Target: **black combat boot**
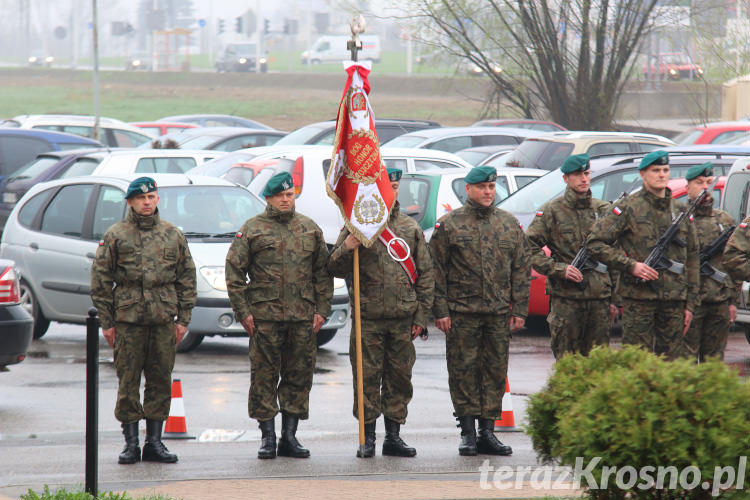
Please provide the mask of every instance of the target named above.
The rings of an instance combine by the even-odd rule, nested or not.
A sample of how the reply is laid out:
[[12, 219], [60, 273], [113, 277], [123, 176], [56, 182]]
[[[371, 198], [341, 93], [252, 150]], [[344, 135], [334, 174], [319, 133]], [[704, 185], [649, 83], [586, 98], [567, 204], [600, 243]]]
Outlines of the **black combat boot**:
[[296, 434], [299, 418], [282, 412], [282, 425], [281, 438], [278, 443], [278, 448], [277, 452], [278, 456], [282, 456], [298, 458], [308, 458], [310, 454], [309, 450], [303, 447], [296, 438]]
[[276, 457], [276, 445], [275, 422], [273, 418], [265, 421], [259, 421], [259, 427], [262, 433], [261, 446], [258, 451], [258, 459], [272, 459]]
[[397, 422], [387, 418], [385, 418], [385, 425], [386, 435], [383, 443], [382, 454], [386, 456], [413, 457], [417, 454], [416, 449], [407, 445], [399, 436], [400, 428], [400, 424]]
[[356, 456], [360, 458], [369, 458], [374, 457], [375, 453], [376, 431], [376, 422], [370, 423], [365, 423], [364, 427], [365, 437], [365, 441], [363, 449], [361, 450], [358, 448]]
[[141, 450], [139, 446], [139, 421], [129, 423], [122, 423], [121, 425], [126, 444], [118, 459], [118, 464], [133, 464], [141, 460]]
[[477, 440], [474, 416], [463, 416], [458, 418], [461, 429], [461, 441], [458, 449], [461, 456], [473, 456], [477, 455]]
[[147, 429], [146, 434], [146, 442], [143, 448], [142, 460], [147, 461], [165, 463], [176, 463], [178, 459], [177, 455], [168, 453], [168, 450], [161, 440], [163, 423], [162, 421], [147, 419], [146, 424]]
[[479, 419], [479, 435], [477, 441], [477, 451], [479, 454], [500, 455], [506, 456], [512, 454], [512, 448], [500, 442], [494, 435], [494, 419], [480, 418]]

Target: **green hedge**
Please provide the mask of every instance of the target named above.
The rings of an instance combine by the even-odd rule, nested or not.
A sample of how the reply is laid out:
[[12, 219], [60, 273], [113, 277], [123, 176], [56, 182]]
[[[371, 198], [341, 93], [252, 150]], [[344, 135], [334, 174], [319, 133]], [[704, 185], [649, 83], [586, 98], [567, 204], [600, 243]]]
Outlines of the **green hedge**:
[[[750, 453], [750, 386], [719, 360], [699, 364], [686, 360], [670, 362], [630, 345], [620, 351], [597, 347], [588, 358], [578, 355], [565, 356], [558, 364], [545, 389], [529, 399], [527, 431], [541, 460], [579, 468], [595, 463], [589, 470], [596, 487], [601, 488], [603, 475], [608, 478], [606, 489], [588, 489], [590, 498], [626, 498], [651, 499], [704, 499], [720, 492], [723, 498], [748, 498], [746, 475], [742, 470], [741, 459]], [[664, 489], [653, 488], [653, 482], [658, 479], [659, 468], [676, 467], [662, 470]], [[604, 467], [614, 467], [623, 475], [618, 485], [614, 471], [606, 472]], [[697, 487], [689, 487], [699, 472], [701, 477]], [[588, 478], [582, 477], [581, 487], [590, 486]], [[743, 491], [733, 491], [737, 483], [744, 486]], [[630, 486], [633, 472], [637, 473], [635, 485]], [[684, 479], [677, 479], [682, 472]]]
[[[86, 492], [82, 491], [69, 491], [64, 488], [53, 491], [50, 490], [49, 486], [45, 485], [43, 492], [39, 493], [29, 489], [28, 493], [21, 495], [21, 500], [96, 500], [93, 496]], [[134, 500], [131, 496], [126, 493], [104, 492], [99, 492], [98, 500]], [[172, 500], [171, 498], [160, 495], [152, 496], [144, 497], [140, 500]]]

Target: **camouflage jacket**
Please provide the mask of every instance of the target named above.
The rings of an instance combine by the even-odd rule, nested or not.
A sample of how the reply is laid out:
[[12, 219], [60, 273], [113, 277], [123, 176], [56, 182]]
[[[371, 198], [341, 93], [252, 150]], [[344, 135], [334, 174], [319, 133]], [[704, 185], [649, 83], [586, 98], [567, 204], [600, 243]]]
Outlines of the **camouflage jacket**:
[[[385, 246], [378, 240], [369, 248], [359, 246], [360, 278], [360, 295], [361, 317], [365, 319], [389, 319], [413, 317], [412, 323], [423, 327], [427, 326], [434, 296], [434, 273], [432, 263], [422, 230], [410, 217], [401, 213], [398, 201], [393, 208], [387, 225], [396, 236], [406, 240], [416, 265], [418, 276], [413, 286], [401, 265], [390, 256]], [[353, 253], [345, 248], [344, 241], [349, 234], [347, 229], [343, 228], [329, 258], [328, 269], [334, 276], [345, 278], [350, 285], [353, 266]], [[350, 298], [354, 287], [349, 286]]]
[[[605, 217], [609, 211], [609, 203], [593, 198], [590, 191], [584, 196], [578, 196], [571, 188], [566, 188], [564, 195], [545, 204], [531, 223], [526, 232], [532, 256], [532, 264], [535, 270], [547, 277], [546, 292], [551, 295], [577, 299], [602, 299], [611, 297], [613, 281], [608, 272], [603, 273], [592, 270], [584, 272], [585, 288], [580, 290], [574, 282], [565, 278], [566, 268], [573, 260], [587, 236], [595, 220]], [[546, 245], [550, 251], [550, 256], [546, 255], [543, 249]]]
[[484, 207], [469, 199], [465, 205], [445, 215], [439, 220], [430, 242], [430, 249], [435, 267], [436, 281], [435, 303], [433, 309], [436, 318], [448, 317], [451, 312], [497, 314], [507, 313], [512, 309], [512, 316], [527, 317], [530, 288], [530, 256], [524, 234], [517, 220], [509, 213], [493, 206]]
[[168, 222], [160, 220], [158, 209], [153, 216], [140, 216], [130, 208], [125, 220], [113, 225], [107, 230], [99, 244], [91, 272], [91, 296], [103, 329], [113, 328], [115, 322], [139, 324], [166, 324], [175, 318], [178, 323], [188, 326], [197, 295], [195, 266], [184, 235], [178, 228]]
[[[714, 209], [711, 204], [697, 207], [694, 213], [694, 221], [700, 248], [707, 246], [726, 228], [735, 225], [733, 218], [725, 211]], [[740, 291], [741, 282], [737, 283], [728, 275], [722, 284], [707, 276], [700, 275], [700, 292], [701, 302], [712, 303], [722, 302], [728, 299], [731, 305], [737, 305]], [[715, 268], [723, 272], [727, 272], [727, 268], [722, 262], [722, 254], [718, 253], [708, 262]]]
[[750, 281], [750, 217], [747, 217], [739, 224], [727, 243], [723, 254], [722, 261], [723, 267], [730, 275], [735, 282], [741, 285], [743, 281]]
[[309, 218], [294, 211], [282, 212], [268, 204], [264, 212], [246, 221], [237, 234], [228, 251], [225, 269], [227, 288], [233, 310], [238, 321], [252, 315], [255, 320], [276, 321], [311, 321], [316, 313], [326, 318], [330, 312], [334, 284], [325, 267], [328, 254], [321, 229]]
[[687, 244], [684, 248], [674, 241], [669, 246], [666, 256], [670, 259], [684, 264], [683, 274], [676, 274], [669, 271], [659, 271], [659, 279], [648, 283], [637, 283], [631, 272], [637, 262], [643, 262], [671, 222], [679, 213], [679, 204], [672, 199], [671, 191], [667, 188], [665, 198], [659, 198], [644, 189], [618, 202], [608, 216], [595, 222], [586, 244], [592, 256], [615, 270], [622, 271], [617, 294], [624, 298], [647, 300], [678, 300], [687, 301], [686, 308], [694, 312], [700, 302], [699, 291], [699, 250], [695, 224], [689, 220], [684, 221], [679, 229], [678, 238]]

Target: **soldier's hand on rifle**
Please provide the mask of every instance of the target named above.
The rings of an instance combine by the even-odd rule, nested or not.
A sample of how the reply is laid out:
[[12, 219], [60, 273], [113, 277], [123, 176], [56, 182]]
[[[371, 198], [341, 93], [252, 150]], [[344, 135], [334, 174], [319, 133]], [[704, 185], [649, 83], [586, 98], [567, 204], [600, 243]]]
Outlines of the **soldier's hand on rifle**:
[[634, 267], [631, 273], [634, 277], [639, 278], [646, 281], [655, 280], [659, 278], [658, 272], [649, 266], [641, 262], [637, 262]]
[[188, 330], [189, 329], [185, 326], [179, 323], [175, 323], [176, 344], [178, 344], [182, 341], [186, 334]]
[[583, 280], [583, 276], [581, 272], [575, 267], [571, 265], [567, 265], [565, 272], [565, 279], [578, 283]]
[[352, 234], [349, 234], [346, 238], [344, 242], [344, 245], [347, 251], [352, 251], [356, 248], [358, 248], [361, 244], [359, 240]]
[[325, 318], [322, 315], [318, 314], [314, 314], [313, 327], [313, 331], [316, 335], [317, 334], [325, 322]]
[[609, 315], [610, 325], [612, 325], [619, 312], [617, 306], [613, 304], [609, 304]]
[[525, 323], [525, 319], [520, 317], [514, 316], [512, 316], [510, 320], [510, 328], [511, 332], [519, 330], [524, 327]]
[[250, 337], [254, 336], [254, 331], [255, 327], [254, 320], [252, 315], [248, 315], [247, 317], [240, 321], [243, 327]]
[[692, 312], [686, 309], [684, 311], [684, 328], [682, 334], [684, 337], [687, 332], [689, 328], [692, 321], [693, 316]]
[[442, 331], [446, 334], [448, 334], [451, 327], [451, 320], [450, 316], [446, 316], [448, 317], [440, 318], [436, 319], [435, 322], [436, 327]]
[[736, 319], [737, 315], [737, 307], [734, 305], [729, 305], [729, 315], [730, 323], [734, 323]]
[[102, 331], [102, 333], [109, 346], [112, 347], [114, 346], [115, 334], [115, 328], [113, 327]]

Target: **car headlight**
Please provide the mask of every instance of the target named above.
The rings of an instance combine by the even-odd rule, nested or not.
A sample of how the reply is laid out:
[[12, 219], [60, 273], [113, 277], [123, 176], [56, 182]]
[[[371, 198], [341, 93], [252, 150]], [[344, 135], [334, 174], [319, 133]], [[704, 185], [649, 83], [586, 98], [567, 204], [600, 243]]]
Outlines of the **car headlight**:
[[245, 64], [247, 61], [247, 59], [243, 57], [244, 58], [240, 58], [239, 61], [240, 64]]
[[471, 69], [472, 72], [477, 73], [481, 73], [482, 71], [482, 69], [481, 68], [477, 66], [473, 66]]
[[344, 279], [338, 278], [334, 278], [334, 289], [339, 289], [344, 288], [346, 287], [346, 283]]
[[702, 68], [698, 67], [696, 71], [696, 72], [701, 75], [705, 72], [704, 71]]
[[45, 62], [48, 63], [52, 63], [54, 61], [54, 57], [50, 56], [49, 56], [45, 58]]
[[214, 288], [221, 291], [226, 291], [227, 289], [225, 278], [225, 268], [221, 266], [206, 266], [200, 268], [200, 275]]
[[28, 58], [28, 62], [31, 63], [35, 63], [37, 61], [37, 57], [36, 56], [32, 56]]
[[673, 68], [671, 68], [670, 70], [669, 68], [669, 73], [673, 75], [677, 74], [677, 70]]
[[261, 58], [259, 59], [260, 63], [261, 64], [266, 64], [267, 62], [266, 58]]
[[131, 62], [131, 64], [132, 66], [137, 67], [141, 65], [141, 61], [137, 59], [136, 59]]
[[498, 66], [494, 66], [493, 69], [494, 72], [497, 73], [501, 73], [502, 71], [502, 67]]
[[10, 204], [15, 204], [19, 201], [19, 197], [18, 193], [14, 192], [4, 192], [2, 198], [3, 203]]

